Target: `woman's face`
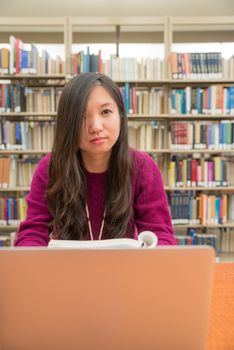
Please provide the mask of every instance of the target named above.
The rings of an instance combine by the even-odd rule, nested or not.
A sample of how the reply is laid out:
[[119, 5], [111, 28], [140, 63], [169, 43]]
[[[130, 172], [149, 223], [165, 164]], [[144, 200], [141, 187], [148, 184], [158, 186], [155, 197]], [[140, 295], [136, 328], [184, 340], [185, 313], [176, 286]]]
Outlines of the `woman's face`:
[[90, 156], [97, 155], [104, 155], [109, 156], [111, 152], [112, 147], [116, 142], [119, 136], [120, 128], [120, 117], [117, 104], [105, 88], [100, 85], [96, 85], [91, 91], [88, 100], [86, 109], [84, 112], [80, 143], [79, 148], [85, 153]]

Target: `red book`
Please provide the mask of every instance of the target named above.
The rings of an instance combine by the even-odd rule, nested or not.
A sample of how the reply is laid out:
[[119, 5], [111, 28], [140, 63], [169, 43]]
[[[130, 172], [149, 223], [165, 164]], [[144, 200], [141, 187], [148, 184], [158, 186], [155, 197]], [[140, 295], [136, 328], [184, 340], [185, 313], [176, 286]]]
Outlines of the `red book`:
[[19, 74], [20, 72], [20, 39], [16, 38], [15, 46], [16, 45], [15, 49], [16, 51], [15, 50], [16, 54], [16, 74]]
[[134, 87], [131, 88], [132, 102], [132, 110], [133, 112], [131, 113], [136, 114], [137, 114], [137, 102], [136, 91]]
[[73, 66], [74, 74], [78, 74], [78, 69], [77, 58], [78, 54], [77, 56], [76, 52], [73, 56]]
[[196, 186], [197, 180], [197, 161], [194, 159], [192, 159], [191, 162], [191, 184], [192, 186]]

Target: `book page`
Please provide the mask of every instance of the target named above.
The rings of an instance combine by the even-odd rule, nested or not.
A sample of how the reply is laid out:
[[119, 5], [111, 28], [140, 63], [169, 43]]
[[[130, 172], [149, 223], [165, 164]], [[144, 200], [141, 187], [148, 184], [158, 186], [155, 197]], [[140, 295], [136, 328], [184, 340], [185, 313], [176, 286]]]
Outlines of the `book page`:
[[149, 231], [144, 232], [140, 233], [137, 240], [129, 238], [108, 239], [100, 240], [57, 240], [51, 239], [48, 245], [48, 248], [65, 248], [88, 249], [120, 249], [143, 248], [152, 248], [156, 247], [157, 243], [157, 237], [154, 233]]

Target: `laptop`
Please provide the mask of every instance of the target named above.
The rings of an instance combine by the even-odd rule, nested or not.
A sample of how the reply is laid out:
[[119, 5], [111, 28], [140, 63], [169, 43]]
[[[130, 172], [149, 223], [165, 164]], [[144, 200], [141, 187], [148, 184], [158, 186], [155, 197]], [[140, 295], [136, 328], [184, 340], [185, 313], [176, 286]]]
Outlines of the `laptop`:
[[215, 257], [214, 250], [207, 246], [176, 247], [169, 246], [150, 250], [144, 249], [78, 250], [72, 249], [22, 248], [0, 249], [0, 350], [6, 350], [105, 350], [205, 350]]

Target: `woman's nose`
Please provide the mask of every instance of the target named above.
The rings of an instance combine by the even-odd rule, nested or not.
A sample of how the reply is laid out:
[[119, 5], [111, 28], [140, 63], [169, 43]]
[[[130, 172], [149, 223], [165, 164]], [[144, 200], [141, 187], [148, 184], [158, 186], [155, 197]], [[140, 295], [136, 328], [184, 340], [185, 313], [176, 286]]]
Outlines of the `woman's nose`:
[[92, 133], [97, 133], [103, 130], [103, 126], [102, 121], [100, 117], [96, 117], [92, 118], [92, 119], [90, 123], [89, 130]]

